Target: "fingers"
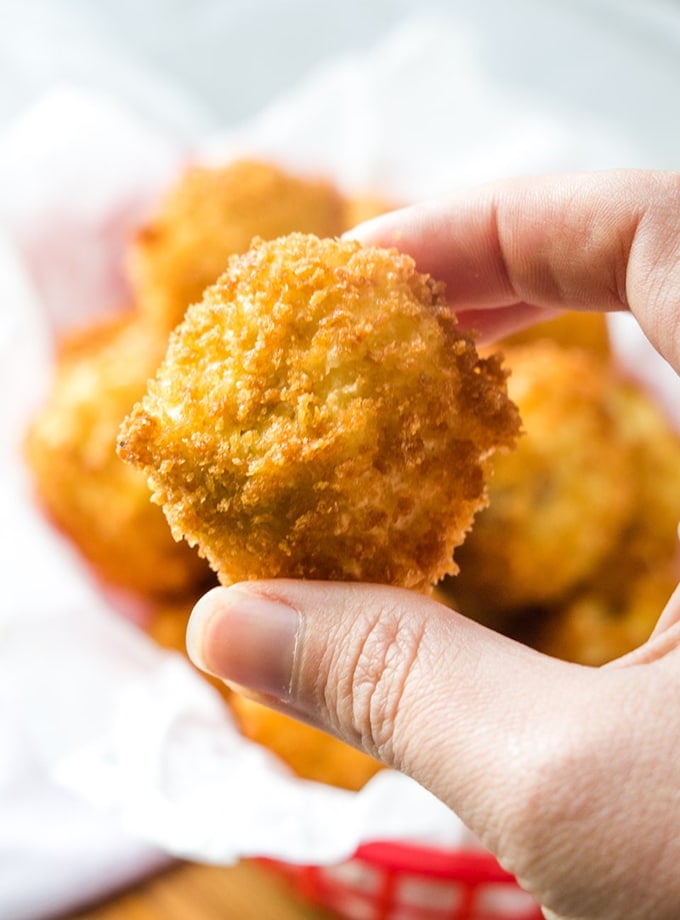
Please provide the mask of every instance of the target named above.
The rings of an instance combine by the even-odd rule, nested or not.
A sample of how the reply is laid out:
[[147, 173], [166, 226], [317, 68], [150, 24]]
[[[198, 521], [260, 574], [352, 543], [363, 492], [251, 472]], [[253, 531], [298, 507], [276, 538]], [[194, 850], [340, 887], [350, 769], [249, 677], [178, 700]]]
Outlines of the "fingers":
[[389, 587], [285, 581], [246, 584], [213, 590], [200, 601], [191, 617], [188, 641], [191, 656], [198, 666], [261, 697], [264, 701], [327, 730], [416, 778], [451, 806], [492, 846], [499, 828], [493, 802], [507, 802], [506, 821], [515, 803], [521, 809], [520, 785], [540, 760], [558, 752], [565, 722], [554, 718], [555, 711], [565, 713], [565, 699], [577, 698], [569, 689], [582, 670], [553, 661], [490, 631], [419, 595]]
[[[450, 805], [479, 837], [545, 906], [563, 917], [675, 917], [680, 897], [675, 829], [680, 816], [677, 786], [676, 750], [680, 716], [666, 704], [677, 695], [677, 669], [659, 661], [641, 668], [585, 669], [551, 660], [489, 631], [427, 598], [394, 588], [355, 584], [271, 581], [214, 589], [199, 602], [191, 617], [188, 641], [195, 664], [226, 680], [235, 682], [275, 707], [325, 728], [411, 775]], [[664, 730], [644, 714], [664, 712]], [[660, 854], [659, 839], [667, 842]]]
[[[359, 226], [351, 234], [367, 244], [392, 245], [413, 255], [420, 269], [446, 282], [449, 300], [457, 310], [486, 309], [525, 303], [541, 309], [631, 310], [655, 346], [676, 368], [680, 368], [680, 173], [621, 170], [607, 172], [513, 179], [458, 193], [447, 199], [399, 210]], [[492, 325], [487, 323], [486, 334], [491, 335]]]

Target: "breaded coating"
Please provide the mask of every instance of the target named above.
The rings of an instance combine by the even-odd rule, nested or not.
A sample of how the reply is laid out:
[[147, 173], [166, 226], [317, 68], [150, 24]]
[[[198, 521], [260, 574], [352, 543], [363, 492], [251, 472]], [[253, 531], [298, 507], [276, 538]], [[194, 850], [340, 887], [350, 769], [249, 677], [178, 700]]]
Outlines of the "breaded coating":
[[201, 299], [204, 289], [222, 274], [229, 256], [246, 252], [255, 236], [270, 239], [295, 231], [314, 233], [321, 236], [338, 236], [346, 227], [345, 203], [337, 190], [327, 181], [292, 176], [272, 164], [249, 160], [238, 160], [220, 168], [194, 167], [188, 170], [160, 204], [159, 211], [139, 233], [131, 252], [130, 269], [140, 307], [168, 332], [182, 320], [187, 307]]
[[584, 350], [564, 348], [545, 340], [505, 350], [511, 372], [507, 389], [521, 412], [525, 433], [515, 453], [496, 457], [489, 489], [489, 507], [479, 516], [472, 534], [459, 554], [460, 572], [451, 589], [463, 612], [493, 624], [495, 614], [555, 602], [594, 574], [624, 530], [633, 510], [636, 472], [613, 402], [621, 380], [608, 364]]
[[119, 450], [123, 458], [144, 470], [177, 538], [183, 536], [204, 554], [224, 584], [265, 576], [374, 581], [423, 590], [456, 568], [452, 557], [486, 498], [486, 479], [493, 450], [513, 447], [519, 428], [518, 412], [507, 396], [504, 372], [499, 355], [480, 358], [470, 337], [460, 332], [439, 284], [417, 272], [412, 259], [393, 250], [363, 249], [357, 244], [295, 234], [270, 242], [258, 241], [247, 254], [230, 259], [227, 270], [172, 336], [164, 364], [121, 430]]
[[151, 337], [145, 327], [132, 315], [91, 328], [65, 342], [57, 359], [54, 379], [45, 403], [29, 427], [24, 448], [40, 499], [51, 517], [72, 540], [105, 580], [128, 589], [154, 595], [185, 591], [198, 584], [204, 584], [211, 573], [206, 565], [188, 545], [175, 543], [161, 510], [150, 502], [150, 491], [143, 474], [120, 461], [116, 454], [116, 439], [121, 420], [145, 391], [147, 380], [160, 362], [166, 343]]

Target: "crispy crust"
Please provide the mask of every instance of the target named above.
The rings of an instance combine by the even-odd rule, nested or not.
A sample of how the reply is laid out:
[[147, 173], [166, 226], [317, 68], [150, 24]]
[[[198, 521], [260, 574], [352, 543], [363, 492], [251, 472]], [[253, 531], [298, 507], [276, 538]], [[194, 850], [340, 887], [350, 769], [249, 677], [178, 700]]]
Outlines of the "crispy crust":
[[513, 447], [519, 427], [518, 413], [506, 394], [505, 375], [498, 355], [480, 359], [470, 338], [459, 332], [440, 285], [416, 272], [412, 259], [395, 251], [362, 248], [357, 244], [294, 234], [269, 243], [258, 241], [247, 255], [231, 258], [227, 270], [173, 336], [166, 359], [157, 376], [122, 428], [119, 449], [122, 458], [144, 469], [175, 533], [199, 547], [225, 584], [266, 575], [385, 582], [423, 590], [454, 568], [453, 551], [463, 540], [477, 510], [485, 504], [489, 457], [495, 449]]

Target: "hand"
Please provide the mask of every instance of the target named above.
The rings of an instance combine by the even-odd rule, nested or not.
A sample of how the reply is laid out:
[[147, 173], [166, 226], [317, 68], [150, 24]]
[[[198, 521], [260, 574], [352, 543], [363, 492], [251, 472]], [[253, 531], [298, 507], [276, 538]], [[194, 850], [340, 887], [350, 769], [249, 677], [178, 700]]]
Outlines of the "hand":
[[[192, 616], [187, 637], [191, 656], [199, 666], [281, 710], [323, 728], [415, 778], [453, 808], [543, 906], [548, 917], [670, 920], [680, 915], [680, 706], [680, 591], [674, 595], [650, 640], [642, 648], [598, 670], [555, 661], [490, 631], [424, 597], [386, 586], [265, 580], [213, 590], [200, 601]], [[651, 341], [676, 369], [680, 369], [680, 174], [621, 172], [510, 181], [459, 194], [450, 200], [404, 209], [359, 227], [353, 234], [368, 244], [395, 245], [415, 256], [419, 268], [447, 282], [448, 297], [463, 323], [482, 330], [488, 339], [559, 308], [632, 311]]]

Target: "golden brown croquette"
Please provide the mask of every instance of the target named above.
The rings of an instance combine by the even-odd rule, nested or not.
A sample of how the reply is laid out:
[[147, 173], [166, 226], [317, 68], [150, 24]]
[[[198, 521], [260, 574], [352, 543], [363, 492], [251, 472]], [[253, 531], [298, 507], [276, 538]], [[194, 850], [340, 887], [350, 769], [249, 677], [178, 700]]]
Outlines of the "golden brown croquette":
[[518, 412], [508, 397], [500, 356], [479, 357], [471, 338], [459, 331], [440, 284], [418, 273], [411, 258], [394, 250], [362, 248], [359, 244], [295, 234], [269, 242], [258, 241], [246, 255], [231, 258], [226, 271], [175, 332], [160, 372], [121, 429], [120, 456], [144, 470], [176, 536], [197, 545], [225, 584], [264, 576], [375, 581], [424, 590], [454, 568], [453, 549], [462, 542], [476, 512], [486, 503], [486, 479], [493, 450], [513, 447], [520, 425]]

